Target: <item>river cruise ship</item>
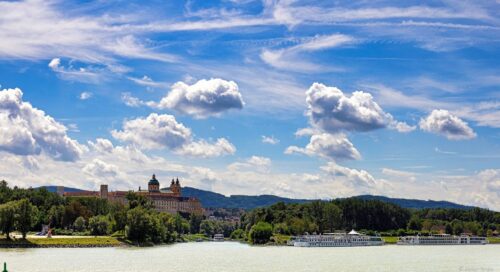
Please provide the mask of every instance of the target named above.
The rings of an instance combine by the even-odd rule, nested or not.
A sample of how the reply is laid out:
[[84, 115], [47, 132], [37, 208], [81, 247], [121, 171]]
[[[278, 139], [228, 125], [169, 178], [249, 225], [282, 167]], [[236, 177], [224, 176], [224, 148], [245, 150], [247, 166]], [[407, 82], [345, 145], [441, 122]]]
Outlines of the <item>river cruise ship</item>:
[[288, 242], [288, 245], [299, 247], [342, 247], [365, 246], [379, 246], [385, 244], [381, 237], [377, 236], [370, 236], [361, 234], [353, 230], [348, 233], [328, 233], [316, 235], [305, 235], [294, 237]]
[[400, 245], [481, 245], [488, 244], [488, 240], [484, 237], [473, 236], [467, 235], [462, 235], [458, 236], [446, 234], [437, 234], [429, 236], [411, 236], [399, 237], [397, 244]]

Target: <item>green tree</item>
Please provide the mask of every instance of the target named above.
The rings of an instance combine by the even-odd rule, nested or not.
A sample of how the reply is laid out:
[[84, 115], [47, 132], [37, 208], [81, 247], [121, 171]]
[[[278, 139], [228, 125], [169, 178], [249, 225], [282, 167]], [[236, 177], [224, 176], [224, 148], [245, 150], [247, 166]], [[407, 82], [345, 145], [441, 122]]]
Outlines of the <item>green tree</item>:
[[422, 224], [419, 218], [414, 216], [413, 216], [408, 223], [408, 227], [406, 227], [410, 230], [420, 231], [422, 228]]
[[55, 206], [52, 206], [48, 212], [48, 215], [49, 225], [54, 228], [60, 227], [64, 226], [63, 222], [65, 211], [65, 206], [63, 205], [59, 205]]
[[110, 222], [107, 216], [101, 215], [97, 215], [99, 216], [94, 216], [90, 218], [88, 223], [89, 227], [90, 230], [93, 235], [105, 235], [109, 233], [110, 226]]
[[325, 218], [325, 227], [331, 232], [333, 232], [336, 228], [340, 228], [341, 224], [341, 220], [342, 212], [340, 208], [336, 205], [330, 202], [325, 204], [323, 210], [323, 214]]
[[11, 201], [4, 204], [0, 205], [0, 227], [1, 231], [5, 234], [7, 239], [10, 239], [10, 232], [14, 230], [15, 224], [15, 220], [16, 208], [14, 202]]
[[86, 224], [86, 222], [84, 218], [85, 217], [79, 216], [75, 221], [73, 224], [75, 230], [80, 232], [84, 230], [85, 230]]
[[273, 233], [273, 229], [271, 224], [264, 222], [260, 221], [262, 222], [259, 222], [255, 225], [251, 227], [249, 234], [249, 239], [251, 243], [256, 244], [263, 244], [268, 243]]
[[24, 199], [20, 200], [15, 203], [15, 212], [16, 210], [15, 219], [15, 225], [17, 230], [21, 232], [23, 239], [25, 239], [28, 231], [33, 227], [36, 222], [37, 217], [38, 209], [30, 203], [28, 199]]
[[202, 220], [200, 224], [200, 233], [202, 233], [209, 237], [213, 236], [216, 232], [215, 228], [214, 221], [208, 220]]
[[150, 223], [149, 216], [146, 209], [141, 206], [132, 209], [127, 212], [127, 222], [125, 230], [126, 236], [129, 240], [134, 241], [144, 242], [148, 238], [148, 234]]
[[234, 230], [230, 235], [230, 238], [234, 240], [240, 240], [245, 238], [245, 231], [244, 233], [243, 229], [238, 229]]
[[453, 233], [456, 235], [459, 235], [463, 233], [464, 229], [463, 221], [462, 223], [461, 221], [454, 219], [451, 224], [453, 229]]
[[193, 214], [190, 215], [189, 226], [190, 224], [190, 233], [195, 234], [200, 232], [200, 226], [202, 219], [203, 221], [203, 217], [202, 215], [198, 215], [193, 213]]
[[453, 230], [452, 226], [448, 221], [445, 225], [445, 233], [448, 234], [453, 234]]

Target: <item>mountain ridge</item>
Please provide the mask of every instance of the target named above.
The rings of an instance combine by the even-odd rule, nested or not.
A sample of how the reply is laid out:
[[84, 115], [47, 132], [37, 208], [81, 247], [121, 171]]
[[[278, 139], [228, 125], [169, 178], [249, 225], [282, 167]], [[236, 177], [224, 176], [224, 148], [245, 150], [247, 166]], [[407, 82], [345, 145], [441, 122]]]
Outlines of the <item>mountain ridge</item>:
[[[222, 194], [206, 190], [199, 189], [191, 187], [182, 187], [182, 196], [193, 197], [198, 198], [204, 207], [211, 208], [240, 208], [248, 210], [260, 207], [269, 206], [278, 202], [291, 203], [304, 203], [313, 201], [316, 199], [297, 199], [289, 198], [266, 194], [262, 195], [236, 195], [226, 196]], [[368, 200], [378, 200], [383, 202], [395, 204], [404, 208], [417, 209], [436, 208], [470, 209], [474, 207], [472, 206], [463, 205], [447, 201], [410, 199], [402, 198], [393, 198], [385, 196], [371, 195], [360, 195], [348, 198], [358, 198]], [[72, 192], [85, 191], [77, 188], [64, 187], [65, 192]], [[56, 192], [58, 186], [41, 186], [52, 192]]]

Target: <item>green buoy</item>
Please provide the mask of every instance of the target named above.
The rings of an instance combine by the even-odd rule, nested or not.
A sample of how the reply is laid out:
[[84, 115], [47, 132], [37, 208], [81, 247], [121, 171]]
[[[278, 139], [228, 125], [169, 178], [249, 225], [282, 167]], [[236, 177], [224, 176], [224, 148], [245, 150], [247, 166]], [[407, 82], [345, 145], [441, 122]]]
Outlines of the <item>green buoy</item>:
[[5, 261], [4, 264], [4, 268], [2, 272], [8, 272], [7, 267], [7, 265]]

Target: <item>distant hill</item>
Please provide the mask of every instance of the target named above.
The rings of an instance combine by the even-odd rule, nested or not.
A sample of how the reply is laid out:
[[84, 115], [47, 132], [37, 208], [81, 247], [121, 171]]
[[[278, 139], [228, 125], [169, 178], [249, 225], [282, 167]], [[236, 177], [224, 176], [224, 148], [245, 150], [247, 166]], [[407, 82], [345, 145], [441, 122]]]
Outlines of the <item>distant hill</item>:
[[[41, 186], [34, 189], [41, 188], [45, 188], [50, 192], [57, 192], [57, 187], [59, 186]], [[64, 187], [64, 191], [67, 192], [78, 192], [85, 191], [85, 190], [74, 188], [68, 187]]]
[[406, 208], [420, 209], [431, 208], [443, 208], [464, 209], [470, 209], [474, 207], [457, 204], [452, 202], [445, 201], [423, 200], [412, 199], [392, 198], [387, 197], [383, 196], [365, 195], [364, 195], [354, 197], [367, 200], [378, 200], [383, 202], [392, 203], [400, 206]]
[[221, 194], [189, 187], [182, 187], [182, 195], [185, 196], [194, 197], [198, 198], [204, 207], [221, 208], [235, 208], [252, 209], [258, 207], [268, 206], [274, 204], [278, 202], [291, 203], [302, 203], [309, 202], [312, 200], [300, 199], [293, 199], [270, 195], [249, 196], [245, 195], [232, 195], [228, 197]]
[[[198, 198], [204, 207], [223, 208], [235, 208], [252, 209], [258, 207], [268, 206], [278, 202], [291, 203], [301, 203], [310, 202], [314, 200], [300, 199], [293, 199], [269, 195], [250, 196], [242, 195], [234, 195], [227, 197], [221, 194], [189, 187], [185, 187], [181, 190], [184, 196], [189, 196]], [[430, 208], [444, 208], [467, 209], [473, 208], [470, 206], [466, 206], [446, 201], [423, 200], [411, 199], [391, 198], [382, 196], [366, 195], [362, 195], [353, 197], [368, 200], [377, 200], [388, 203], [392, 203], [405, 208], [421, 209]]]
[[[260, 195], [256, 196], [240, 195], [232, 195], [228, 197], [218, 193], [213, 192], [190, 187], [182, 187], [182, 196], [195, 197], [199, 199], [204, 207], [219, 208], [233, 208], [252, 209], [258, 207], [265, 207], [279, 202], [290, 203], [304, 203], [313, 201], [314, 200], [302, 199], [294, 199], [270, 195]], [[467, 206], [445, 201], [423, 200], [395, 198], [391, 198], [383, 196], [367, 195], [354, 196], [354, 198], [369, 200], [377, 200], [388, 203], [392, 203], [405, 208], [419, 209], [430, 208], [444, 208], [467, 209], [474, 208], [471, 206]], [[64, 187], [65, 192], [74, 192], [85, 191], [77, 188]], [[42, 186], [51, 192], [57, 192], [57, 186]]]

